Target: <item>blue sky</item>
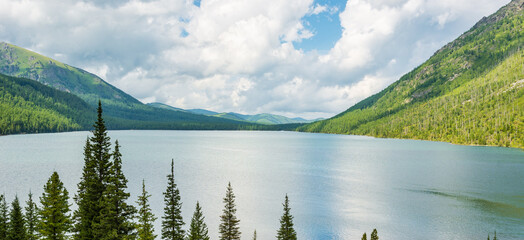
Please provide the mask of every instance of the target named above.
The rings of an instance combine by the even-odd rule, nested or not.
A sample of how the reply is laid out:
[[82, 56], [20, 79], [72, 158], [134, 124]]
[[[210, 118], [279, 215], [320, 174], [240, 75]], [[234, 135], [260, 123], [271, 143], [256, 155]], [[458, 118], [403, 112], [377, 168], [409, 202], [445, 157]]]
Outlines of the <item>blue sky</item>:
[[310, 30], [314, 35], [308, 39], [304, 39], [298, 42], [294, 42], [295, 48], [304, 50], [305, 51], [317, 51], [321, 53], [325, 53], [330, 50], [341, 36], [342, 30], [340, 23], [339, 13], [344, 11], [346, 5], [346, 1], [336, 0], [318, 0], [313, 3], [314, 6], [324, 6], [330, 9], [318, 14], [309, 14], [303, 17], [302, 19], [306, 28]]
[[269, 113], [308, 118], [329, 117], [345, 110], [359, 101], [381, 90], [429, 58], [434, 52], [466, 31], [484, 16], [491, 15], [510, 0], [355, 0], [344, 1], [324, 0], [180, 0], [45, 0], [0, 0], [0, 40], [20, 46], [94, 73], [143, 102], [160, 102], [181, 108], [202, 108], [220, 112], [237, 112], [246, 114]]

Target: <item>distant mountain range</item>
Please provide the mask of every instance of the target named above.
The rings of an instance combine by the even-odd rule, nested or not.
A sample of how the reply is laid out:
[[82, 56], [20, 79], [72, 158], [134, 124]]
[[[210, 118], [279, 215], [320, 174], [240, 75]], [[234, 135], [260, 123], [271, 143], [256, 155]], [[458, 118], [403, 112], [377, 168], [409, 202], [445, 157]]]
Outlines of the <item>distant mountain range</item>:
[[203, 109], [184, 109], [173, 107], [169, 105], [161, 103], [156, 102], [152, 103], [148, 103], [147, 105], [159, 108], [172, 110], [175, 111], [179, 111], [188, 112], [201, 115], [210, 116], [239, 121], [270, 125], [281, 124], [305, 123], [309, 123], [320, 120], [324, 120], [321, 118], [312, 120], [308, 120], [301, 118], [289, 118], [284, 116], [272, 114], [265, 113], [252, 115], [246, 115], [232, 112], [226, 113], [221, 113], [207, 110]]
[[509, 146], [524, 148], [524, 0], [514, 0], [491, 16], [483, 18], [468, 31], [436, 52], [431, 58], [382, 91], [365, 99], [332, 118], [299, 127], [298, 131], [367, 135], [380, 137], [420, 139], [451, 142], [461, 144]]
[[[93, 112], [100, 99], [102, 103], [107, 126], [111, 129], [219, 129], [227, 130], [250, 129], [271, 130], [292, 129], [292, 125], [270, 127], [252, 122], [221, 117], [215, 117], [189, 111], [175, 111], [171, 108], [161, 108], [144, 104], [95, 75], [81, 69], [76, 68], [11, 44], [0, 42], [0, 71], [4, 85], [10, 87], [2, 89], [0, 97], [2, 101], [2, 113], [10, 112], [9, 117], [5, 113], [0, 119], [5, 124], [0, 134], [60, 131], [91, 129], [90, 113], [84, 111]], [[83, 107], [77, 108], [78, 113], [74, 113], [68, 110], [53, 111], [53, 103], [69, 104], [62, 98], [73, 99], [76, 107], [78, 99], [83, 102]], [[50, 111], [53, 113], [45, 116], [65, 120], [54, 125], [48, 122], [51, 118], [35, 117], [40, 110]], [[44, 105], [33, 99], [27, 98], [41, 95], [47, 97]], [[51, 91], [46, 86], [58, 90], [66, 95]], [[19, 104], [18, 98], [25, 100], [25, 104]], [[67, 109], [76, 109], [72, 106], [63, 106]], [[16, 115], [23, 112], [27, 115]], [[24, 86], [14, 86], [18, 84], [24, 84]], [[25, 97], [17, 94], [26, 94]], [[34, 116], [30, 120], [28, 116]]]

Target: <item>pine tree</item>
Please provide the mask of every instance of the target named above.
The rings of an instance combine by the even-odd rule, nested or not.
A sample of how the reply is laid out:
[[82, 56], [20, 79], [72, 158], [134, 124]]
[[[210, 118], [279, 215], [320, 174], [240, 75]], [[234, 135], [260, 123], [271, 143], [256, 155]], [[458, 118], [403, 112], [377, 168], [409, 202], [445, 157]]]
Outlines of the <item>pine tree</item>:
[[373, 240], [377, 240], [379, 239], [378, 234], [376, 229], [374, 229], [371, 234], [371, 238], [369, 239]]
[[229, 182], [226, 192], [226, 196], [223, 200], [225, 206], [223, 211], [223, 215], [221, 215], [221, 222], [219, 226], [220, 238], [222, 240], [233, 240], [240, 239], [241, 232], [239, 230], [239, 221], [236, 216], [235, 198], [231, 185]]
[[195, 211], [192, 218], [189, 232], [187, 240], [209, 240], [208, 231], [207, 225], [205, 224], [204, 219], [204, 217], [198, 201], [196, 205]]
[[152, 240], [156, 238], [156, 235], [154, 235], [154, 229], [153, 224], [156, 219], [154, 215], [151, 210], [150, 206], [148, 202], [148, 198], [152, 196], [148, 194], [145, 188], [145, 183], [143, 179], [142, 190], [142, 194], [138, 198], [137, 203], [139, 207], [138, 214], [137, 234], [139, 240]]
[[256, 240], [257, 238], [257, 234], [255, 229], [254, 231], [253, 240]]
[[93, 186], [95, 195], [97, 200], [95, 206], [96, 213], [94, 216], [92, 225], [93, 237], [95, 239], [102, 239], [111, 234], [103, 226], [103, 218], [102, 213], [106, 204], [104, 199], [107, 199], [106, 193], [110, 175], [111, 161], [110, 162], [111, 155], [110, 151], [111, 145], [109, 136], [107, 136], [107, 130], [105, 126], [105, 123], [102, 117], [102, 108], [100, 100], [97, 112], [97, 120], [94, 125], [93, 135], [90, 139], [92, 157], [94, 162], [97, 180]]
[[367, 240], [367, 236], [366, 233], [364, 233], [361, 239], [362, 240]]
[[162, 239], [171, 240], [184, 240], [185, 231], [181, 228], [184, 224], [183, 219], [181, 213], [181, 200], [179, 191], [174, 181], [174, 160], [172, 160], [171, 167], [171, 173], [167, 175], [168, 183], [167, 189], [164, 193], [164, 201], [165, 205], [164, 210], [164, 214], [162, 217]]
[[39, 223], [39, 218], [38, 214], [39, 210], [36, 204], [33, 200], [33, 196], [31, 192], [30, 192], [28, 196], [28, 200], [26, 201], [25, 214], [25, 218], [27, 233], [27, 239], [30, 240], [35, 240], [39, 238], [38, 233], [37, 227]]
[[102, 115], [102, 108], [100, 100], [97, 112], [97, 120], [94, 125], [93, 136], [87, 140], [84, 149], [84, 165], [82, 177], [78, 187], [78, 194], [74, 197], [79, 209], [75, 212], [76, 225], [75, 226], [75, 239], [82, 240], [101, 239], [109, 234], [105, 229], [101, 227], [102, 217], [102, 211], [105, 206], [104, 197], [108, 184], [111, 165], [110, 139], [107, 135], [107, 130]]
[[[495, 230], [493, 240], [497, 240], [496, 233], [496, 232]], [[378, 238], [377, 237], [377, 239], [378, 239]]]
[[0, 195], [0, 239], [7, 239], [8, 219], [8, 209], [5, 197], [2, 193], [2, 195]]
[[12, 203], [12, 208], [10, 214], [10, 219], [8, 227], [7, 239], [10, 240], [23, 240], [27, 239], [27, 234], [25, 226], [25, 222], [23, 216], [21, 207], [17, 196], [15, 196], [15, 198], [13, 202]]
[[278, 229], [277, 238], [279, 240], [295, 240], [297, 239], [296, 232], [293, 227], [293, 217], [290, 213], [290, 211], [289, 202], [288, 197], [286, 193], [284, 205], [283, 203], [284, 211], [283, 215], [281, 218], [280, 223], [281, 225], [279, 231]]
[[40, 233], [44, 239], [55, 240], [63, 240], [67, 238], [66, 235], [71, 228], [72, 222], [69, 213], [70, 204], [68, 202], [69, 197], [68, 192], [63, 185], [57, 172], [54, 172], [44, 187], [44, 192], [41, 198], [40, 196], [41, 208], [40, 212], [41, 220], [39, 226]]
[[90, 141], [88, 137], [84, 149], [84, 164], [83, 171], [80, 183], [78, 183], [78, 192], [74, 199], [78, 207], [74, 214], [75, 220], [76, 222], [74, 231], [76, 232], [75, 239], [80, 240], [89, 240], [93, 239], [93, 220], [98, 213], [95, 211], [98, 205], [98, 200], [97, 195], [95, 192], [95, 186], [98, 180], [96, 173], [95, 162], [92, 157], [91, 146]]
[[124, 239], [130, 236], [134, 235], [134, 225], [132, 221], [136, 210], [133, 205], [128, 205], [125, 201], [129, 198], [130, 194], [125, 191], [128, 182], [122, 171], [122, 161], [118, 141], [115, 144], [115, 149], [112, 155], [113, 157], [113, 161], [109, 170], [107, 187], [103, 194], [101, 201], [101, 220], [100, 224], [96, 226], [98, 232], [104, 233], [103, 238], [101, 239], [112, 240]]

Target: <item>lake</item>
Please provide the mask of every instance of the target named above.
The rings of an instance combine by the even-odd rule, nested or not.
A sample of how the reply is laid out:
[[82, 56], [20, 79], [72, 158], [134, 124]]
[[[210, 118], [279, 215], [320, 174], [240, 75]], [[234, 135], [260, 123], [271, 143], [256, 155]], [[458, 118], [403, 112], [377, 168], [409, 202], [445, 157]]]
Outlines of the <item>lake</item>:
[[[285, 195], [289, 195], [291, 210], [299, 239], [360, 239], [363, 233], [370, 234], [375, 227], [381, 239], [486, 239], [489, 232], [497, 231], [498, 239], [524, 239], [524, 150], [490, 147], [460, 146], [437, 142], [370, 138], [372, 137], [285, 132], [206, 131], [110, 131], [109, 136], [120, 143], [123, 156], [123, 169], [129, 181], [130, 200], [134, 203], [141, 190], [141, 181], [145, 179], [147, 189], [152, 196], [149, 201], [157, 218], [156, 229], [159, 233], [163, 206], [163, 192], [167, 183], [166, 176], [169, 172], [171, 159], [175, 159], [175, 181], [180, 189], [183, 215], [187, 230], [197, 201], [201, 204], [211, 238], [218, 239], [218, 226], [227, 184], [231, 182], [236, 197], [237, 211], [243, 239], [251, 239], [255, 228], [259, 239], [275, 239]], [[83, 147], [89, 132], [0, 136], [0, 190], [10, 202], [17, 193], [24, 202], [30, 189], [36, 196], [41, 196], [43, 186], [53, 171], [59, 173], [72, 198], [76, 192], [83, 165]]]

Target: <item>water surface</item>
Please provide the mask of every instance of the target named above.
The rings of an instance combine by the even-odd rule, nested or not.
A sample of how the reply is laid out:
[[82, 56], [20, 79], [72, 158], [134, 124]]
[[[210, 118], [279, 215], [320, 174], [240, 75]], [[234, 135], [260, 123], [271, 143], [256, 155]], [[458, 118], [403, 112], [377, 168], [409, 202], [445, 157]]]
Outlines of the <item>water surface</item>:
[[[163, 205], [162, 193], [165, 189], [171, 159], [175, 158], [175, 176], [183, 202], [182, 211], [187, 230], [197, 200], [201, 204], [212, 239], [218, 239], [218, 226], [227, 184], [231, 182], [236, 197], [237, 211], [243, 239], [250, 239], [256, 228], [259, 239], [275, 239], [285, 194], [289, 195], [295, 226], [299, 239], [359, 239], [364, 232], [370, 233], [376, 227], [381, 239], [486, 239], [488, 232], [496, 231], [499, 239], [524, 239], [524, 152], [518, 149], [460, 146], [437, 142], [370, 138], [371, 137], [284, 132], [198, 131], [109, 131], [112, 141], [119, 139], [124, 162], [124, 171], [129, 181], [130, 200], [135, 202], [141, 188], [141, 181], [145, 178], [147, 190], [153, 195], [150, 202], [157, 217], [156, 227], [159, 231]], [[52, 171], [58, 171], [72, 198], [80, 178], [83, 164], [83, 147], [89, 132], [0, 136], [0, 191], [6, 194], [10, 202], [16, 193], [23, 201], [30, 190], [37, 196], [42, 195], [42, 188]]]

